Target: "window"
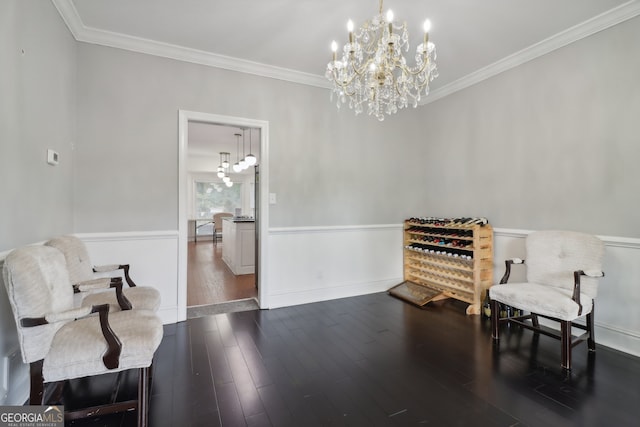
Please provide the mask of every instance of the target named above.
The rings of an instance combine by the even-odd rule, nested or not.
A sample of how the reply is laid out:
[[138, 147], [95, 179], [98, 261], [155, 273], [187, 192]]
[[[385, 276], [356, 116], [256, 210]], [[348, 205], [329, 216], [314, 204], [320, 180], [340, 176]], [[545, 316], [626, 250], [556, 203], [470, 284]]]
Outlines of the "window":
[[219, 212], [225, 212], [234, 213], [236, 208], [242, 208], [241, 193], [241, 184], [236, 183], [231, 187], [227, 187], [224, 183], [214, 182], [203, 182], [195, 181], [194, 210], [196, 218], [212, 218], [213, 214]]

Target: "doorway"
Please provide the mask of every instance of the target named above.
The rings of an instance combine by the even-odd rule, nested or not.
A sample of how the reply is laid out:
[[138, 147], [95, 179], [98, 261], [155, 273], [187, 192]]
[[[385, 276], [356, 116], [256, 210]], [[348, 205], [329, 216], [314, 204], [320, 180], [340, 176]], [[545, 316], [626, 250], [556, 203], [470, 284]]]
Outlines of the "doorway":
[[[244, 299], [242, 288], [252, 291], [250, 299], [255, 300], [260, 308], [266, 308], [267, 285], [262, 269], [265, 263], [267, 240], [266, 225], [268, 221], [268, 200], [260, 195], [268, 194], [268, 122], [258, 120], [185, 111], [179, 111], [179, 244], [178, 321], [187, 319], [187, 306], [214, 304], [239, 298]], [[224, 259], [224, 240], [213, 240], [213, 224], [207, 224], [210, 214], [221, 210], [232, 210], [232, 214], [246, 221], [254, 220], [255, 274], [247, 274], [246, 269], [236, 275]], [[243, 188], [240, 205], [223, 207], [204, 204], [197, 209], [194, 202], [196, 186], [205, 191], [218, 191], [222, 182], [218, 182], [217, 171], [225, 156], [219, 153], [229, 153], [225, 157], [233, 163], [249, 154], [259, 155], [260, 179], [256, 180], [251, 168], [244, 176], [236, 172], [235, 182], [229, 187]], [[203, 136], [198, 132], [205, 131], [225, 132], [231, 136], [226, 146], [216, 146], [212, 138]], [[208, 288], [200, 298], [189, 288], [199, 281], [204, 285], [227, 286], [228, 290]], [[210, 151], [207, 159], [205, 150]], [[244, 140], [238, 135], [244, 133]]]
[[255, 234], [256, 206], [255, 178], [260, 160], [259, 147], [253, 141], [260, 141], [260, 129], [198, 122], [188, 122], [187, 171], [188, 181], [187, 206], [189, 221], [188, 265], [187, 272], [187, 317], [199, 317], [205, 314], [250, 307], [257, 308], [257, 284], [255, 278], [255, 248], [257, 239]]

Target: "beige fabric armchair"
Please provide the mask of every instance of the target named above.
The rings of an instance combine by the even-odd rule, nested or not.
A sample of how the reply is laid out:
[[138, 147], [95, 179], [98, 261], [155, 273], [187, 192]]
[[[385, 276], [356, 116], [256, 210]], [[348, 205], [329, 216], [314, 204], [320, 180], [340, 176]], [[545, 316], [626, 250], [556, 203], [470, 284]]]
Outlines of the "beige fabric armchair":
[[[586, 340], [590, 351], [595, 351], [596, 347], [594, 335], [594, 303], [598, 289], [598, 278], [603, 277], [602, 264], [604, 245], [597, 237], [582, 233], [567, 231], [538, 231], [526, 237], [526, 261], [518, 258], [506, 260], [506, 270], [500, 284], [491, 287], [489, 293], [491, 301], [492, 336], [495, 341], [500, 339], [500, 324], [510, 322], [560, 340], [561, 344], [561, 367], [571, 370], [571, 353], [574, 346]], [[525, 265], [527, 269], [525, 283], [508, 283], [512, 265]], [[560, 323], [560, 333], [539, 324], [538, 315]], [[579, 328], [586, 332], [576, 338], [572, 334], [572, 328]], [[585, 318], [586, 326], [573, 322], [581, 318]]]
[[6, 257], [3, 268], [3, 278], [16, 323], [23, 362], [30, 365], [31, 382], [29, 404], [36, 405], [60, 403], [43, 401], [45, 385], [52, 383], [63, 385], [66, 380], [134, 369], [139, 371], [137, 400], [123, 402], [115, 402], [65, 413], [65, 419], [69, 420], [93, 415], [121, 412], [137, 409], [139, 427], [147, 424], [150, 368], [154, 354], [162, 339], [163, 329], [160, 319], [151, 311], [139, 310], [129, 310], [110, 313], [108, 305], [75, 307], [64, 255], [54, 248], [45, 246], [30, 246], [14, 250]]
[[[136, 286], [129, 274], [130, 265], [126, 264], [119, 264], [96, 266], [92, 265], [86, 246], [82, 240], [72, 235], [65, 235], [50, 240], [44, 244], [55, 248], [64, 254], [70, 279], [76, 293], [83, 293], [82, 306], [90, 306], [104, 304], [109, 304], [112, 310], [126, 309], [130, 308], [157, 311], [160, 305], [161, 298], [158, 290], [148, 286]], [[122, 281], [121, 277], [111, 278], [96, 278], [95, 273], [116, 271], [123, 270], [125, 279], [128, 287], [123, 290], [124, 298], [117, 298], [119, 294], [112, 292], [102, 292], [102, 290], [107, 289]]]

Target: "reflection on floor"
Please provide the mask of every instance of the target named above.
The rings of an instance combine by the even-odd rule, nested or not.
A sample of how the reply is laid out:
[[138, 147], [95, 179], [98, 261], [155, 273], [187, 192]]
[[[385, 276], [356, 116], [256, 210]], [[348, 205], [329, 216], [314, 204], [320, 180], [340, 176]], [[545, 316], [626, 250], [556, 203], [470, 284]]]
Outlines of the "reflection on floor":
[[255, 274], [235, 276], [222, 260], [222, 241], [215, 244], [211, 241], [188, 242], [188, 262], [187, 285], [188, 289], [187, 302], [187, 307], [215, 304], [230, 301], [257, 297], [257, 290], [255, 286]]

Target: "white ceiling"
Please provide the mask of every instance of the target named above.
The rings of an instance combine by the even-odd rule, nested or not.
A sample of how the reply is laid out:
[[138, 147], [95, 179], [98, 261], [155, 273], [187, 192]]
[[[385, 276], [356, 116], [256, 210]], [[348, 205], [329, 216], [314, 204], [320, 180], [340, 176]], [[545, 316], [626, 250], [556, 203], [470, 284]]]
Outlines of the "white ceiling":
[[[350, 17], [357, 25], [374, 16], [378, 10], [378, 0], [59, 0], [53, 0], [77, 40], [120, 47], [260, 74], [325, 86], [324, 71], [331, 56], [330, 43], [334, 39], [343, 44], [347, 38], [346, 22]], [[406, 21], [409, 26], [412, 50], [420, 40], [422, 23], [426, 17], [432, 21], [430, 40], [436, 44], [440, 77], [433, 82], [431, 95], [461, 86], [461, 80], [468, 79], [480, 70], [495, 73], [629, 18], [640, 14], [640, 1], [622, 0], [386, 0], [384, 9], [392, 8], [397, 21]]]
[[[379, 2], [374, 0], [58, 0], [52, 0], [76, 39], [80, 41], [116, 47], [322, 87], [330, 87], [322, 75], [331, 56], [330, 43], [334, 39], [343, 44], [346, 39], [346, 21], [350, 18], [358, 25], [378, 13]], [[440, 76], [431, 84], [431, 93], [425, 102], [430, 102], [572, 42], [640, 14], [640, 0], [386, 0], [384, 10], [392, 8], [397, 21], [407, 21], [412, 49], [420, 42], [422, 23], [426, 17], [432, 21], [430, 40], [436, 44], [438, 55], [437, 62]], [[231, 134], [230, 142], [235, 145], [234, 130], [215, 128], [216, 133]], [[194, 135], [206, 131], [207, 126], [195, 126]], [[214, 135], [198, 136], [198, 141], [212, 141]], [[190, 148], [208, 146], [189, 140]]]
[[[244, 128], [244, 149], [243, 146], [243, 136], [236, 137], [235, 134], [243, 134], [243, 129], [236, 127], [197, 122], [189, 122], [188, 127], [188, 155], [192, 160], [198, 158], [208, 163], [212, 168], [208, 170], [214, 172], [221, 161], [220, 152], [226, 152], [230, 153], [230, 163], [233, 165], [240, 158], [249, 153], [253, 154], [259, 162], [260, 158], [259, 148], [260, 146], [260, 129]], [[241, 174], [253, 174], [253, 167], [241, 172]], [[203, 163], [197, 161], [191, 162], [195, 165], [200, 165]], [[191, 172], [202, 172], [202, 170], [195, 169]]]

